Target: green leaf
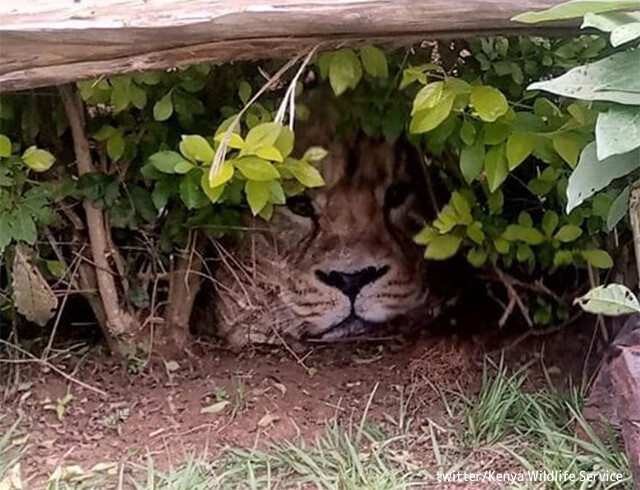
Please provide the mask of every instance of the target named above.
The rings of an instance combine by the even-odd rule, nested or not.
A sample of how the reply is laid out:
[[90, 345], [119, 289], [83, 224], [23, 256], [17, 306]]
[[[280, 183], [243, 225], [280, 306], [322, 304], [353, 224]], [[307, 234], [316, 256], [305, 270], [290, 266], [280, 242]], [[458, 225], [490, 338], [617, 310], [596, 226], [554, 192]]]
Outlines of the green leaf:
[[530, 133], [520, 132], [515, 132], [507, 139], [506, 150], [506, 154], [509, 170], [512, 170], [519, 166], [533, 151], [534, 147], [535, 139]]
[[509, 173], [509, 170], [506, 155], [505, 144], [492, 147], [487, 153], [485, 163], [486, 174], [490, 192], [497, 190], [507, 177]]
[[188, 173], [191, 169], [195, 168], [194, 164], [186, 160], [177, 163], [175, 167], [174, 168], [174, 172], [177, 174], [184, 174]]
[[617, 154], [622, 154], [640, 147], [640, 107], [636, 106], [615, 106], [604, 112], [600, 112], [597, 119], [596, 130], [597, 156], [599, 160], [603, 160], [608, 157]]
[[280, 175], [276, 168], [269, 162], [260, 158], [252, 156], [247, 156], [232, 161], [234, 165], [247, 179], [255, 181], [267, 181], [280, 178]]
[[298, 181], [306, 187], [310, 188], [324, 186], [325, 182], [322, 176], [318, 170], [310, 164], [304, 161], [288, 159], [284, 167], [289, 170]]
[[443, 94], [444, 82], [440, 81], [433, 82], [426, 85], [417, 93], [413, 103], [411, 115], [423, 110], [434, 108], [441, 100]]
[[217, 186], [211, 186], [211, 181], [207, 172], [203, 172], [200, 184], [203, 191], [212, 203], [216, 203], [221, 197], [224, 191], [226, 186], [226, 182], [221, 184]]
[[616, 102], [629, 105], [640, 105], [640, 77], [636, 76], [636, 67], [640, 65], [640, 50], [631, 50], [617, 53], [599, 61], [571, 69], [562, 76], [547, 81], [537, 82], [529, 85], [528, 90], [542, 90], [566, 97], [592, 101], [598, 100]]
[[475, 111], [482, 120], [486, 122], [493, 122], [503, 115], [507, 113], [509, 106], [506, 98], [497, 88], [486, 86], [473, 86], [471, 92], [470, 101]]
[[206, 139], [199, 135], [182, 135], [182, 144], [181, 151], [183, 148], [186, 153], [185, 156], [189, 157], [202, 162], [209, 163], [213, 160], [215, 153]]
[[637, 0], [626, 1], [610, 0], [574, 0], [557, 5], [546, 10], [535, 12], [528, 12], [515, 16], [510, 20], [525, 23], [532, 23], [581, 17], [589, 13], [596, 13], [635, 7], [639, 6]]
[[140, 110], [144, 109], [147, 103], [147, 98], [146, 91], [133, 83], [130, 88], [130, 96], [131, 102], [133, 106]]
[[268, 147], [272, 147], [278, 139], [282, 130], [282, 126], [279, 123], [269, 122], [260, 124], [252, 128], [248, 133], [245, 140], [245, 151], [255, 151], [261, 148]]
[[155, 223], [157, 216], [157, 212], [152, 199], [151, 195], [147, 189], [136, 185], [131, 185], [127, 188], [137, 214], [141, 216], [147, 223]]
[[462, 241], [462, 237], [448, 234], [438, 236], [429, 242], [425, 251], [425, 256], [427, 259], [438, 260], [445, 260], [452, 257], [457, 253]]
[[613, 202], [609, 210], [607, 218], [607, 227], [608, 231], [612, 231], [616, 226], [626, 215], [628, 211], [628, 205], [630, 194], [630, 187], [626, 186], [623, 190]]
[[451, 91], [445, 91], [440, 101], [432, 108], [419, 111], [413, 116], [410, 125], [410, 132], [416, 134], [425, 133], [434, 129], [442, 123], [448, 117], [452, 110], [455, 94]]
[[462, 149], [460, 156], [460, 170], [466, 182], [470, 185], [475, 179], [483, 168], [485, 160], [485, 144], [479, 140], [476, 143], [468, 147]]
[[573, 252], [566, 250], [560, 250], [555, 253], [553, 263], [553, 267], [558, 267], [572, 265], [573, 261]]
[[166, 206], [171, 196], [176, 193], [178, 188], [177, 181], [172, 178], [164, 177], [157, 182], [151, 195], [151, 198], [157, 210], [160, 210]]
[[315, 162], [323, 160], [328, 154], [327, 150], [321, 147], [309, 147], [302, 158], [302, 160], [309, 162]]
[[510, 125], [497, 122], [492, 123], [488, 123], [484, 125], [484, 142], [489, 145], [495, 145], [501, 143], [507, 139], [511, 131], [511, 127]]
[[482, 245], [484, 241], [485, 237], [485, 232], [484, 234], [482, 223], [479, 221], [473, 221], [467, 228], [467, 236], [478, 245]]
[[154, 120], [159, 121], [164, 121], [169, 119], [173, 112], [173, 104], [171, 98], [171, 91], [165, 95], [158, 101], [154, 104], [153, 111]]
[[637, 149], [621, 155], [614, 155], [599, 162], [596, 155], [595, 143], [589, 143], [581, 153], [579, 163], [569, 178], [567, 189], [567, 214], [597, 192], [604, 188], [615, 179], [625, 175], [640, 167], [640, 150]]
[[108, 138], [106, 147], [109, 158], [114, 162], [119, 160], [123, 154], [125, 149], [125, 142], [121, 132], [117, 131]]
[[463, 142], [468, 146], [472, 145], [474, 143], [476, 135], [476, 129], [474, 124], [468, 121], [464, 121], [460, 129], [460, 137]]
[[184, 162], [188, 163], [183, 156], [176, 152], [172, 151], [161, 151], [153, 154], [149, 157], [148, 162], [161, 172], [170, 174], [175, 173], [175, 167], [179, 164]]
[[386, 55], [382, 50], [374, 46], [365, 46], [360, 51], [360, 55], [364, 69], [370, 76], [381, 78], [388, 78], [388, 67]]
[[12, 146], [11, 141], [7, 136], [0, 134], [0, 158], [5, 158], [10, 156], [12, 151]]
[[613, 264], [613, 261], [610, 255], [604, 250], [595, 249], [593, 250], [585, 250], [581, 251], [581, 255], [586, 262], [593, 267], [604, 269], [612, 268]]
[[574, 137], [569, 133], [565, 133], [554, 136], [552, 142], [555, 150], [571, 168], [575, 168], [577, 164], [581, 149], [575, 137]]
[[284, 205], [286, 202], [286, 197], [281, 183], [277, 180], [267, 181], [266, 183], [269, 193], [269, 202], [278, 205]]
[[542, 224], [541, 222], [542, 229], [547, 237], [550, 238], [557, 227], [559, 223], [559, 217], [556, 212], [551, 210], [547, 210], [544, 214], [542, 220]]
[[582, 235], [582, 230], [580, 227], [573, 225], [564, 225], [557, 231], [554, 237], [561, 242], [565, 243], [569, 243], [574, 241]]
[[100, 129], [93, 134], [93, 138], [97, 141], [103, 141], [107, 140], [114, 134], [119, 130], [110, 125], [103, 125]]
[[179, 189], [180, 196], [183, 202], [188, 209], [195, 209], [200, 208], [209, 203], [209, 200], [201, 188], [201, 182], [203, 173], [201, 169], [194, 168], [181, 179]]
[[246, 105], [250, 98], [252, 93], [252, 89], [249, 83], [244, 80], [240, 82], [238, 89], [238, 95], [243, 105]]
[[55, 157], [49, 152], [43, 149], [39, 149], [35, 146], [30, 146], [23, 154], [21, 158], [25, 165], [36, 172], [44, 172], [50, 169], [55, 161]]
[[471, 248], [468, 252], [466, 257], [469, 263], [474, 267], [478, 268], [482, 267], [486, 262], [488, 257], [487, 250], [480, 248]]
[[349, 88], [355, 89], [362, 75], [362, 69], [360, 61], [353, 51], [349, 49], [345, 49], [334, 53], [330, 60], [329, 71], [329, 76], [330, 84], [336, 96], [339, 96]]
[[626, 315], [640, 312], [640, 304], [636, 296], [626, 286], [619, 284], [611, 284], [604, 286], [599, 286], [590, 290], [587, 294], [575, 300], [573, 304], [578, 304], [584, 310], [591, 313], [612, 316]]
[[46, 260], [45, 263], [47, 269], [51, 275], [59, 279], [65, 275], [66, 268], [63, 262], [56, 260]]
[[245, 191], [248, 203], [254, 216], [256, 216], [265, 207], [269, 200], [269, 189], [266, 182], [248, 180], [245, 185]]
[[131, 94], [130, 90], [131, 86], [131, 80], [127, 77], [119, 77], [111, 80], [112, 88], [110, 99], [114, 112], [119, 113], [128, 107], [131, 100]]

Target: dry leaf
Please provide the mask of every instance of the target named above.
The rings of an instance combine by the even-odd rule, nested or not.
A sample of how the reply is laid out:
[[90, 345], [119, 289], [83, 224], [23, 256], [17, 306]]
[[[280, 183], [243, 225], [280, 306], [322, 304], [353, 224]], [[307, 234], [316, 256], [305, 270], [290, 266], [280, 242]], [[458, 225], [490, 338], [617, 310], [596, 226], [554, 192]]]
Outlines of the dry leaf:
[[28, 320], [41, 326], [45, 325], [53, 316], [58, 305], [58, 300], [39, 270], [29, 262], [29, 249], [25, 246], [16, 246], [13, 264], [13, 301], [18, 312]]
[[258, 427], [262, 428], [266, 428], [267, 427], [273, 423], [278, 421], [279, 417], [274, 414], [268, 413], [262, 417], [257, 423]]
[[216, 414], [221, 412], [231, 403], [227, 400], [223, 400], [223, 401], [218, 402], [208, 406], [201, 409], [200, 413], [203, 414]]

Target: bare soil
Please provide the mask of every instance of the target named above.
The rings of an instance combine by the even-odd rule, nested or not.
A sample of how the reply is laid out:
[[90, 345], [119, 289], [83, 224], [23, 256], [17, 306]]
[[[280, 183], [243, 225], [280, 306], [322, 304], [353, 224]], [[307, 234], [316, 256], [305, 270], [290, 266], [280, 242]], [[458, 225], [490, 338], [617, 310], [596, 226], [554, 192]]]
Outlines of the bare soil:
[[[473, 395], [480, 386], [484, 356], [518, 339], [518, 333], [509, 334], [490, 328], [474, 336], [453, 334], [455, 323], [479, 323], [477, 313], [461, 312], [458, 319], [444, 319], [429, 330], [408, 337], [313, 346], [302, 356], [281, 348], [262, 348], [237, 354], [226, 350], [209, 339], [191, 342], [187, 357], [173, 362], [155, 357], [139, 374], [93, 347], [83, 354], [74, 349], [61, 353], [52, 363], [77, 378], [108, 393], [103, 397], [37, 365], [20, 364], [20, 380], [27, 380], [11, 398], [1, 402], [0, 413], [10, 413], [0, 424], [5, 426], [20, 417], [20, 434], [28, 436], [29, 449], [22, 463], [23, 477], [32, 482], [27, 488], [36, 488], [58, 465], [80, 464], [84, 469], [101, 462], [146, 461], [150, 454], [161, 468], [177, 462], [189, 451], [217, 453], [227, 446], [248, 447], [299, 436], [310, 437], [336, 417], [359, 417], [372, 391], [377, 387], [368, 418], [383, 423], [398, 414], [401, 400], [412, 394], [411, 410], [417, 427], [429, 419], [437, 422], [445, 417], [444, 404], [432, 385]], [[505, 352], [510, 368], [528, 365], [530, 390], [546, 387], [542, 364], [558, 385], [581, 376], [594, 327], [590, 321], [549, 335], [530, 337]], [[202, 409], [225, 399], [230, 403], [219, 413], [202, 413]], [[59, 417], [56, 408], [68, 393], [73, 396]]]

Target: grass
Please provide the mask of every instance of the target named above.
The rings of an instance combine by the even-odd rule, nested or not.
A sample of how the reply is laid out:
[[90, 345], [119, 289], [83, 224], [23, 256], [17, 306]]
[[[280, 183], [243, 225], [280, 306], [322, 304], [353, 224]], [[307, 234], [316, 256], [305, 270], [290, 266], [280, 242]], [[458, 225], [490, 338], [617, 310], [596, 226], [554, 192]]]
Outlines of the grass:
[[[410, 488], [440, 488], [435, 478], [436, 471], [453, 472], [460, 470], [480, 471], [499, 464], [513, 471], [553, 471], [622, 473], [624, 480], [614, 484], [597, 480], [588, 488], [600, 490], [633, 488], [627, 459], [613, 436], [602, 439], [591, 427], [581, 414], [584, 391], [574, 388], [564, 394], [552, 389], [543, 392], [529, 393], [523, 388], [527, 377], [524, 371], [510, 372], [502, 363], [495, 365], [488, 362], [484, 369], [482, 386], [477, 396], [470, 398], [461, 393], [441, 394], [449, 415], [445, 423], [440, 425], [430, 420], [418, 428], [410, 416], [409, 397], [401, 396], [399, 412], [380, 426], [373, 424], [368, 414], [375, 390], [371, 394], [361, 419], [330, 422], [311, 442], [302, 439], [272, 444], [263, 449], [231, 448], [215, 460], [206, 454], [186, 456], [181, 465], [161, 472], [150, 457], [146, 466], [126, 463], [108, 472], [87, 472], [73, 479], [68, 472], [51, 481], [47, 490], [129, 488], [138, 490], [280, 489], [287, 488], [345, 490], [398, 490]], [[15, 423], [0, 439], [0, 488], [14, 488], [2, 485], [22, 454], [12, 444], [16, 429]], [[565, 490], [586, 488], [585, 483], [550, 482], [543, 484], [516, 485], [503, 488]], [[578, 428], [584, 433], [583, 438], [577, 435]]]

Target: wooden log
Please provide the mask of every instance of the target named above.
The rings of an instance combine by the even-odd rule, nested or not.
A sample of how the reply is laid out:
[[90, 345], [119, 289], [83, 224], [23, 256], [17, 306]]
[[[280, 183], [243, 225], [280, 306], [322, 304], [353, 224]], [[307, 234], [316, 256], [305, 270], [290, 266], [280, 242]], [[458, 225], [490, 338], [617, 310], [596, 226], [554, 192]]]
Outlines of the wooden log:
[[428, 38], [464, 37], [472, 35], [537, 33], [549, 35], [567, 30], [567, 25], [576, 26], [574, 22], [535, 26], [511, 22], [510, 18], [523, 11], [544, 9], [562, 2], [558, 0], [381, 0], [204, 0], [196, 2], [188, 0], [79, 0], [73, 1], [29, 0], [21, 2], [0, 2], [0, 91], [11, 91], [62, 83], [80, 79], [130, 72], [145, 69], [163, 69], [207, 60], [224, 61], [239, 59], [290, 56], [323, 41], [326, 48], [365, 40], [383, 42], [391, 41], [407, 43]]

